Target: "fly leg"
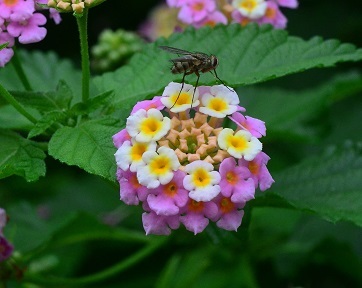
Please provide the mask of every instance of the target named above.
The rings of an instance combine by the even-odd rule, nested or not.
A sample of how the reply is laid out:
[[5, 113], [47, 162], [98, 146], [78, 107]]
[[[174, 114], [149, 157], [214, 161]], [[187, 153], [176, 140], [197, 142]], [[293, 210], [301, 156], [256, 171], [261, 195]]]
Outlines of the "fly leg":
[[183, 89], [185, 81], [184, 83], [184, 80], [186, 75], [187, 75], [189, 74], [185, 71], [183, 75], [181, 88], [175, 102], [174, 103], [169, 109], [172, 109], [175, 105], [176, 104]]
[[235, 92], [235, 91], [229, 88], [218, 76], [216, 72], [216, 69], [212, 70], [214, 71], [214, 75], [211, 70], [210, 72], [214, 77], [215, 75], [215, 78], [219, 80], [229, 91], [234, 92]]
[[196, 84], [194, 88], [193, 94], [192, 98], [191, 105], [190, 109], [192, 109], [193, 99], [194, 101], [194, 96], [196, 89], [197, 89], [200, 76], [200, 73], [199, 75], [198, 71], [193, 72], [197, 75], [197, 79]]

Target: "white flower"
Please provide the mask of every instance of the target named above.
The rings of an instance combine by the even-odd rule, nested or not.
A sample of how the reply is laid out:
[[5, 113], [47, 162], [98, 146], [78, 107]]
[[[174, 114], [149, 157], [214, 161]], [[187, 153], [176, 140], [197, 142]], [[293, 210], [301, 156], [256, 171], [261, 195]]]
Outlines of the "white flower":
[[220, 192], [220, 188], [219, 183], [221, 178], [219, 172], [215, 171], [213, 165], [207, 162], [200, 160], [198, 160], [186, 165], [185, 170], [189, 175], [185, 176], [183, 183], [184, 188], [190, 191], [189, 196], [192, 199], [196, 201], [209, 201], [216, 197]]
[[146, 151], [156, 151], [156, 142], [141, 143], [143, 142], [137, 142], [133, 139], [130, 141], [125, 141], [115, 154], [116, 162], [118, 167], [119, 167], [126, 172], [129, 168], [131, 172], [136, 172], [137, 168], [143, 163], [142, 156]]
[[260, 18], [265, 15], [267, 7], [267, 4], [265, 0], [233, 0], [232, 4], [242, 15], [251, 19], [256, 19]]
[[250, 132], [245, 130], [240, 130], [234, 134], [233, 130], [229, 128], [224, 128], [219, 134], [217, 139], [219, 147], [224, 150], [225, 150], [232, 156], [239, 159], [243, 157], [246, 161], [252, 161], [256, 156], [262, 149], [262, 144], [256, 137], [252, 136]]
[[174, 174], [173, 171], [179, 170], [180, 164], [175, 151], [169, 148], [162, 146], [156, 151], [148, 151], [142, 154], [142, 159], [143, 161], [137, 169], [137, 177], [138, 181], [141, 185], [145, 186], [150, 189], [156, 188], [162, 184], [163, 185], [168, 184], [172, 179]]
[[147, 142], [156, 141], [160, 139], [167, 134], [170, 129], [171, 125], [171, 121], [168, 117], [164, 117], [160, 111], [154, 108], [147, 110], [141, 109], [136, 112], [127, 118], [126, 129], [130, 136], [135, 138], [136, 141], [141, 142]]
[[180, 94], [182, 84], [174, 82], [171, 82], [166, 86], [161, 99], [162, 104], [169, 108], [171, 112], [181, 112], [191, 108], [192, 107], [196, 107], [200, 104], [199, 97], [199, 93], [198, 89], [193, 87], [193, 85], [185, 84]]
[[223, 85], [217, 85], [210, 88], [210, 93], [206, 93], [202, 96], [201, 100], [203, 107], [199, 107], [199, 111], [210, 116], [220, 118], [224, 118], [228, 115], [230, 115], [237, 111], [239, 102], [239, 98], [235, 91], [231, 91]]

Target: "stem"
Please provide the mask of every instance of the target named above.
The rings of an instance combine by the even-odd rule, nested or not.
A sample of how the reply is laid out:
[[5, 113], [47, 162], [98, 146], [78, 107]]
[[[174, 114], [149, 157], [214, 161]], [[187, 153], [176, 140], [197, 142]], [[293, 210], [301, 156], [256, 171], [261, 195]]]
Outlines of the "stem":
[[35, 119], [32, 115], [28, 113], [25, 109], [9, 92], [0, 84], [0, 95], [10, 104], [21, 114], [34, 124], [37, 123], [37, 119]]
[[123, 260], [111, 267], [97, 273], [87, 276], [79, 278], [71, 278], [49, 277], [41, 277], [37, 275], [30, 275], [23, 278], [24, 282], [30, 282], [35, 284], [52, 285], [56, 286], [69, 285], [76, 285], [92, 283], [100, 281], [116, 275], [130, 267], [145, 258], [156, 250], [164, 244], [167, 239], [167, 237], [160, 239], [156, 239], [138, 252]]
[[83, 13], [82, 17], [78, 17], [77, 19], [77, 23], [79, 32], [80, 42], [81, 55], [82, 77], [82, 97], [83, 103], [87, 101], [89, 97], [89, 92], [90, 70], [89, 58], [88, 39], [87, 31], [88, 13], [88, 8], [83, 9]]
[[14, 67], [15, 70], [24, 87], [26, 91], [32, 91], [32, 88], [28, 79], [24, 71], [23, 67], [19, 58], [18, 53], [16, 49], [12, 49], [14, 50], [14, 55], [11, 62]]

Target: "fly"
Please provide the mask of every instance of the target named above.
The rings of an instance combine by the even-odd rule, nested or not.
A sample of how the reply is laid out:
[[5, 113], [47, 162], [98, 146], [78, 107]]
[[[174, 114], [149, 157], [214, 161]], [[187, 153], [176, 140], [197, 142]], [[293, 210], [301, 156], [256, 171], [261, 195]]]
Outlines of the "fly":
[[231, 91], [229, 87], [227, 87], [223, 81], [217, 76], [216, 69], [219, 63], [218, 58], [214, 55], [210, 55], [200, 52], [191, 52], [184, 50], [167, 46], [159, 46], [159, 48], [171, 53], [179, 55], [180, 57], [170, 60], [173, 64], [170, 71], [174, 74], [179, 74], [183, 73], [182, 84], [180, 91], [175, 102], [171, 108], [177, 103], [179, 97], [184, 86], [184, 82], [185, 76], [195, 73], [197, 75], [197, 79], [192, 98], [191, 105], [192, 105], [196, 88], [197, 88], [200, 76], [200, 72], [202, 73], [209, 72], [217, 79], [226, 87]]

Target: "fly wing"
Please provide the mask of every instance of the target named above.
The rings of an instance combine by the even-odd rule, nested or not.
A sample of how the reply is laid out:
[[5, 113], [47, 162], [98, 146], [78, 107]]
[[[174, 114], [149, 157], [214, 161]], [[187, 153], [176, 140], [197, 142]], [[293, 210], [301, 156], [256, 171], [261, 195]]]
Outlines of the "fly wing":
[[166, 46], [159, 46], [159, 48], [168, 52], [171, 53], [179, 55], [189, 55], [194, 54], [188, 51], [172, 47]]
[[194, 62], [196, 59], [196, 61], [199, 60], [192, 55], [186, 55], [184, 56], [172, 59], [169, 60], [173, 63], [180, 62]]

